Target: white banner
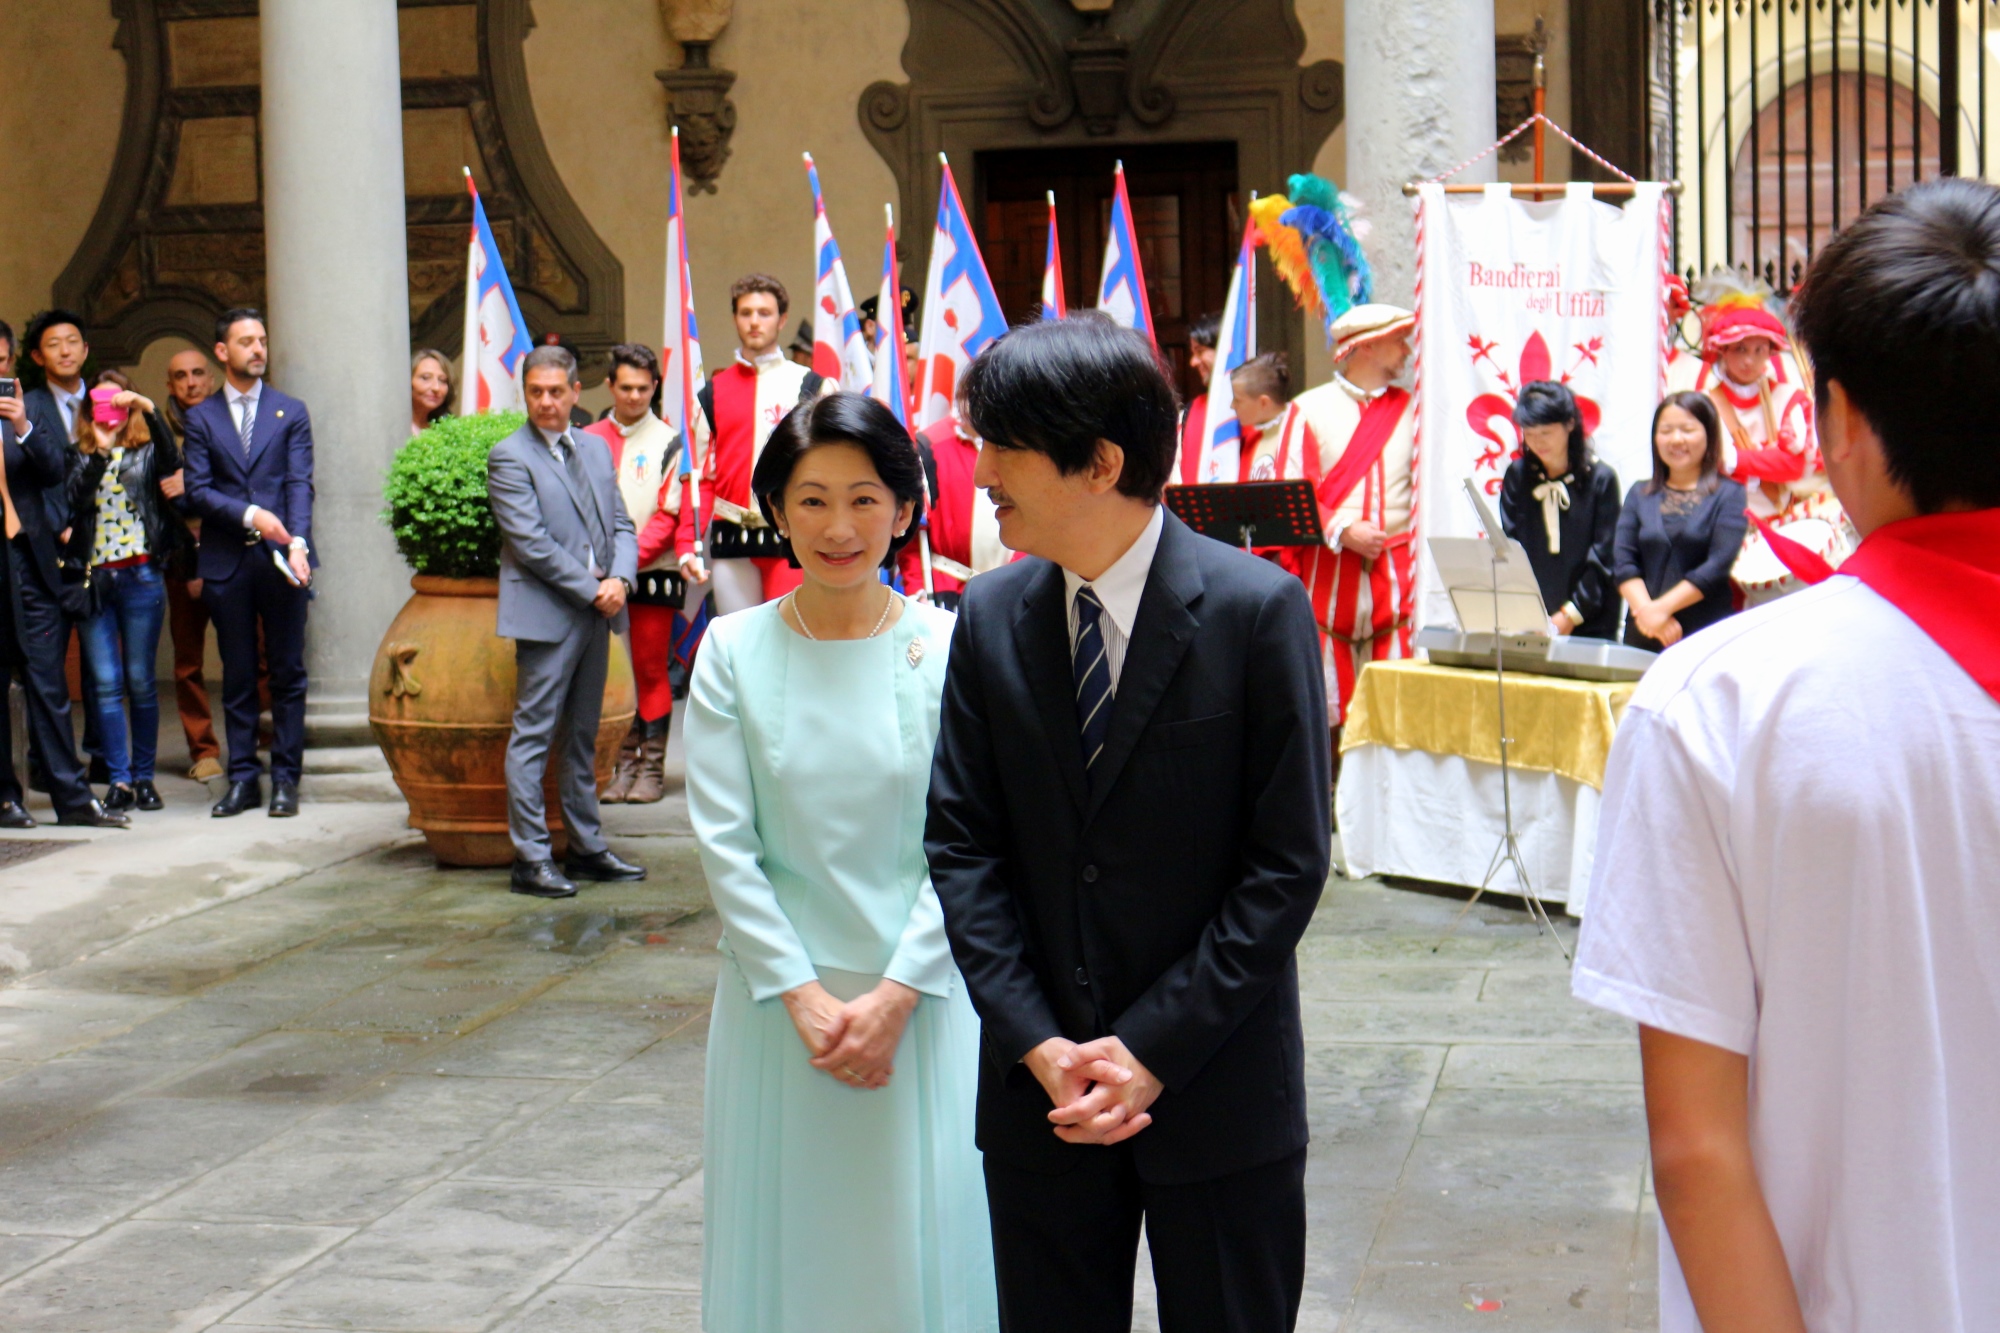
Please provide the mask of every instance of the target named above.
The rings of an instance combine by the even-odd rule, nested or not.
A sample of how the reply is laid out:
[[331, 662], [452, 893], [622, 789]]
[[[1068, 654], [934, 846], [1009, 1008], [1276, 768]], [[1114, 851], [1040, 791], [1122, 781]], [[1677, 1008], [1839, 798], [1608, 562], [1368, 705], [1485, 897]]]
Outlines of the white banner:
[[1503, 472], [1521, 444], [1510, 415], [1522, 384], [1541, 379], [1561, 380], [1575, 393], [1597, 457], [1615, 468], [1621, 493], [1651, 473], [1650, 420], [1664, 387], [1666, 330], [1664, 284], [1670, 263], [1663, 187], [1643, 182], [1623, 208], [1595, 199], [1589, 183], [1569, 183], [1562, 198], [1541, 203], [1515, 198], [1504, 182], [1476, 194], [1447, 195], [1439, 184], [1423, 185], [1418, 194], [1417, 357], [1418, 436], [1415, 528], [1419, 547], [1417, 626], [1456, 623], [1424, 542], [1431, 536], [1478, 536], [1477, 516], [1462, 491], [1463, 479], [1475, 476], [1486, 495], [1497, 498]]

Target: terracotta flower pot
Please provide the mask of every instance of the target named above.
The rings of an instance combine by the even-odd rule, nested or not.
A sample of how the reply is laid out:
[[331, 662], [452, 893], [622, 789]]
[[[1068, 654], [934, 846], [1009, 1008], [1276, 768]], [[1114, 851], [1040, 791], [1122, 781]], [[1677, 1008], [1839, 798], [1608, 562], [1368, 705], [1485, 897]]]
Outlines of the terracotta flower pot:
[[[508, 834], [504, 760], [516, 695], [515, 644], [496, 635], [498, 579], [454, 579], [419, 575], [412, 578], [414, 593], [385, 634], [370, 676], [370, 717], [373, 733], [410, 808], [409, 825], [422, 830], [435, 857], [445, 865], [496, 866], [509, 864], [515, 855]], [[596, 744], [595, 767], [599, 791], [609, 783], [620, 744], [636, 714], [636, 691], [628, 654], [613, 644]], [[547, 819], [560, 856], [564, 839], [551, 762]]]

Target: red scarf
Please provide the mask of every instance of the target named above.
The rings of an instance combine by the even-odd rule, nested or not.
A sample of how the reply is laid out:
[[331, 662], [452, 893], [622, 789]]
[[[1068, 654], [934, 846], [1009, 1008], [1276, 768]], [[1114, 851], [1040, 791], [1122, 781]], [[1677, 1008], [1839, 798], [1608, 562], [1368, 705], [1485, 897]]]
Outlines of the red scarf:
[[1337, 509], [1377, 462], [1400, 421], [1409, 399], [1408, 391], [1392, 387], [1377, 396], [1364, 408], [1350, 441], [1339, 459], [1320, 481], [1317, 492], [1320, 505], [1327, 510]]
[[1928, 515], [1890, 523], [1874, 531], [1843, 564], [1839, 572], [1856, 577], [1904, 613], [1996, 700], [2000, 700], [2000, 507], [1966, 512]]
[[1780, 533], [1771, 521], [1750, 512], [1747, 516], [1763, 536], [1772, 552], [1793, 576], [1805, 584], [1810, 585], [1822, 582], [1836, 571], [1824, 558], [1810, 548]]

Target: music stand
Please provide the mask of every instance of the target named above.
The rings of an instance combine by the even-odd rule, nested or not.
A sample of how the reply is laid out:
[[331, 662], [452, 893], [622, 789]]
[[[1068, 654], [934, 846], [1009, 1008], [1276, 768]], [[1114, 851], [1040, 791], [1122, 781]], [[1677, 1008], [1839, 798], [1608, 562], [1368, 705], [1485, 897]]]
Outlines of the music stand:
[[[1463, 483], [1486, 534], [1483, 540], [1432, 538], [1430, 544], [1465, 633], [1491, 633], [1498, 700], [1499, 751], [1503, 796], [1503, 831], [1482, 883], [1460, 910], [1432, 952], [1437, 952], [1484, 893], [1493, 885], [1502, 867], [1512, 865], [1532, 918], [1549, 933], [1567, 963], [1572, 960], [1531, 882], [1513, 823], [1509, 751], [1512, 741], [1506, 726], [1504, 682], [1504, 649], [1511, 640], [1540, 638], [1546, 648], [1548, 617], [1523, 546], [1508, 538], [1473, 478], [1467, 477]], [[1485, 547], [1488, 578], [1484, 608], [1465, 577], [1469, 547]], [[1490, 621], [1479, 613], [1490, 609]]]
[[1168, 508], [1198, 533], [1249, 551], [1258, 546], [1313, 546], [1323, 544], [1324, 536], [1319, 517], [1317, 499], [1311, 484], [1303, 479], [1168, 486], [1164, 496]]

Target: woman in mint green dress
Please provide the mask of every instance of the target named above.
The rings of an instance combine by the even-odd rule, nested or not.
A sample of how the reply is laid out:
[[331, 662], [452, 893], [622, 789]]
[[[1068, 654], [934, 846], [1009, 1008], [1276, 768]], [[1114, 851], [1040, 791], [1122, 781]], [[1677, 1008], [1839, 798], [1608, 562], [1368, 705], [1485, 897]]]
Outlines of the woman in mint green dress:
[[697, 656], [686, 723], [688, 805], [723, 932], [723, 965], [710, 1026], [706, 1082], [704, 1327], [712, 1333], [989, 1333], [999, 1326], [982, 1170], [972, 1134], [980, 1029], [948, 948], [921, 841], [951, 622], [949, 614], [900, 598], [876, 573], [910, 533], [924, 478], [909, 436], [881, 404], [845, 392], [793, 410], [767, 441], [751, 479], [760, 509], [788, 537], [805, 582], [794, 594], [713, 621]]

